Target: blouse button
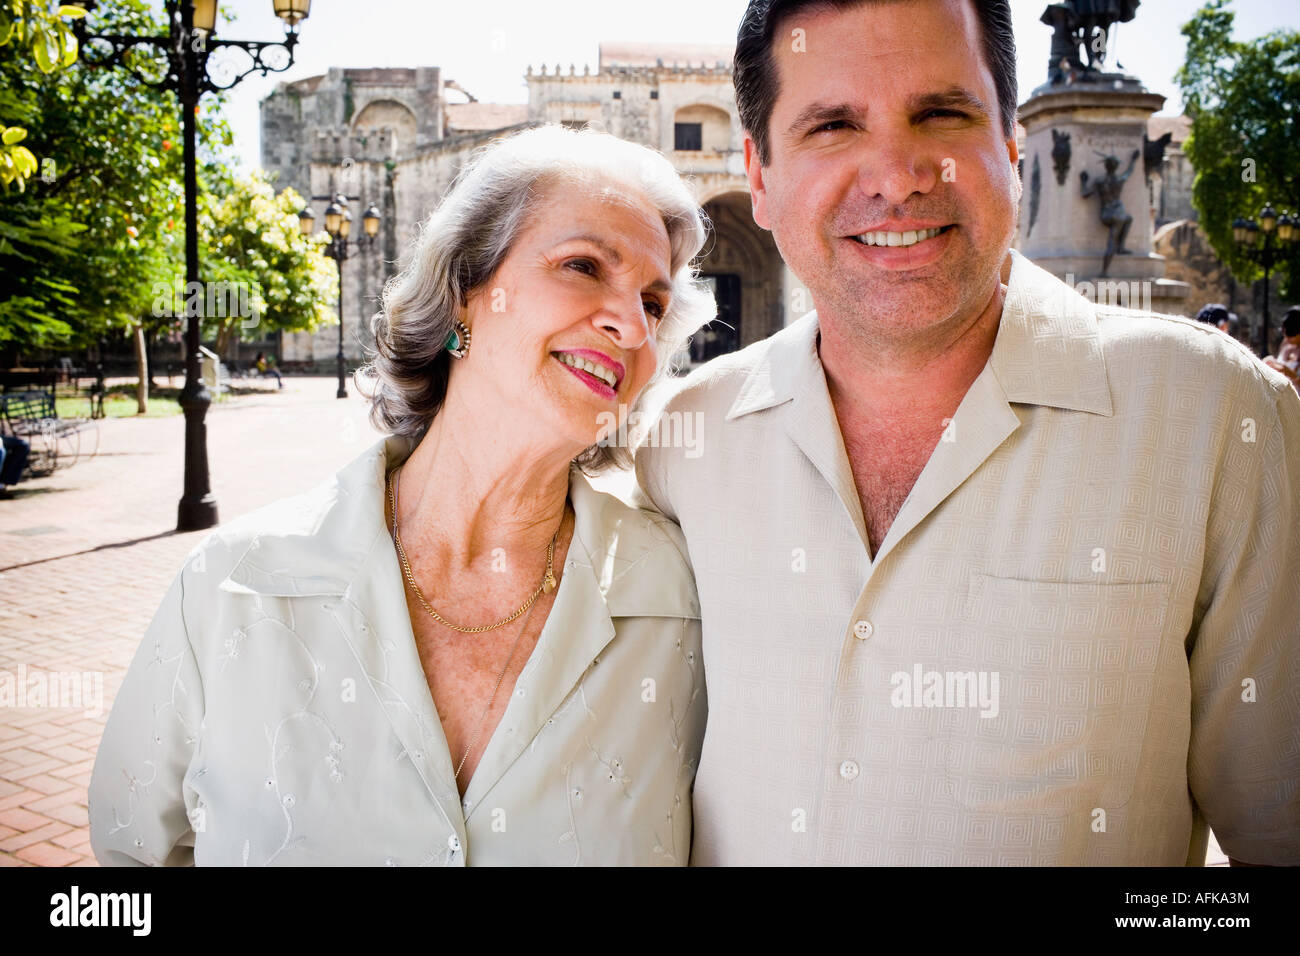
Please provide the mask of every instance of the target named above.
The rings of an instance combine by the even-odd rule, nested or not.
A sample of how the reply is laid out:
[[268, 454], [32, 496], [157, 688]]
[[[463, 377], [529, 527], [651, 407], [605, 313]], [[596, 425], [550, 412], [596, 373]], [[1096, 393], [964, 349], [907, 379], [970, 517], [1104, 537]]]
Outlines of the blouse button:
[[282, 801], [284, 807], [291, 808], [296, 804], [296, 800], [293, 794], [286, 794]]
[[458, 837], [454, 834], [448, 837], [448, 847], [454, 852], [459, 852], [461, 847]]

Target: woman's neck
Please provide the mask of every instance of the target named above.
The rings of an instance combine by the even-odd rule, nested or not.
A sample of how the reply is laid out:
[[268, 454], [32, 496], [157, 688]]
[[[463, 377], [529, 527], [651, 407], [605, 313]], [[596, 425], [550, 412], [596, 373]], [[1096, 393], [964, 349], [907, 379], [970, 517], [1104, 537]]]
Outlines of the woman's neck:
[[566, 450], [547, 447], [513, 434], [499, 423], [485, 422], [444, 406], [400, 470], [397, 501], [399, 528], [404, 548], [449, 571], [500, 570], [502, 560], [514, 565], [513, 558], [532, 564], [536, 555], [543, 556], [565, 513], [571, 456]]

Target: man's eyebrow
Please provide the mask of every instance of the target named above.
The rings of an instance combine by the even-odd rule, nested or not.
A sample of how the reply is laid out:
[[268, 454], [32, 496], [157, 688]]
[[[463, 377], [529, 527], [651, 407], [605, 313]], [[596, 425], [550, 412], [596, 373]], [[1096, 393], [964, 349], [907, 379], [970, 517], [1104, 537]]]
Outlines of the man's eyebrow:
[[[623, 258], [619, 251], [600, 236], [589, 233], [581, 233], [566, 237], [561, 244], [573, 241], [586, 241], [594, 245], [609, 257], [616, 268], [623, 263]], [[667, 296], [671, 294], [672, 288], [671, 283], [663, 277], [657, 279], [648, 286], [648, 290], [661, 293]]]
[[963, 87], [954, 85], [942, 90], [911, 96], [907, 102], [910, 113], [916, 114], [935, 109], [961, 109], [981, 115], [987, 118], [992, 118], [992, 112], [982, 99]]
[[819, 126], [832, 121], [853, 121], [859, 118], [859, 109], [847, 103], [828, 103], [817, 101], [805, 107], [796, 117], [788, 128], [788, 132], [794, 134], [809, 126]]
[[[909, 112], [913, 115], [935, 109], [963, 109], [992, 119], [992, 113], [984, 101], [966, 88], [954, 85], [942, 90], [913, 95], [907, 102]], [[828, 103], [817, 101], [802, 109], [788, 128], [789, 134], [796, 134], [805, 128], [817, 126], [836, 121], [857, 122], [862, 114], [858, 108], [848, 103]]]

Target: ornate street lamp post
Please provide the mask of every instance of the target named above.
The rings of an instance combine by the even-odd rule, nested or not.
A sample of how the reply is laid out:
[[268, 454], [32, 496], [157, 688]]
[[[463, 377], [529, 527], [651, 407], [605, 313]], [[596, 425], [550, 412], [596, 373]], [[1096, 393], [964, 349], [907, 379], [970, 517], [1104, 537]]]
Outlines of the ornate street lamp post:
[[1270, 310], [1269, 305], [1269, 280], [1272, 267], [1290, 256], [1293, 251], [1292, 243], [1296, 240], [1296, 221], [1285, 211], [1279, 218], [1272, 205], [1267, 203], [1260, 212], [1258, 224], [1254, 219], [1238, 218], [1233, 222], [1233, 235], [1239, 249], [1246, 257], [1262, 266], [1264, 270], [1264, 299], [1262, 321], [1257, 347], [1257, 351], [1261, 358], [1269, 355]]
[[[199, 278], [197, 212], [196, 134], [195, 117], [202, 94], [231, 88], [252, 73], [265, 74], [284, 71], [292, 65], [298, 24], [309, 15], [310, 0], [272, 0], [274, 12], [284, 21], [287, 33], [282, 42], [234, 41], [214, 38], [218, 0], [163, 0], [169, 28], [168, 36], [141, 36], [89, 33], [85, 18], [74, 20], [73, 28], [81, 48], [81, 61], [92, 67], [123, 67], [144, 85], [176, 92], [181, 104], [183, 139], [187, 300]], [[178, 507], [177, 532], [206, 529], [218, 523], [217, 505], [211, 493], [207, 453], [205, 417], [212, 400], [200, 376], [201, 313], [187, 307], [186, 380], [179, 402], [186, 419], [184, 491]], [[144, 75], [127, 53], [146, 48], [167, 62], [163, 77]], [[94, 0], [73, 0], [72, 4], [90, 12], [96, 7]], [[225, 54], [231, 53], [247, 62], [232, 62]], [[209, 58], [215, 53], [221, 54], [210, 64], [215, 68], [209, 72]]]
[[[331, 200], [325, 211], [325, 230], [331, 238], [325, 254], [336, 261], [339, 282], [338, 301], [339, 329], [337, 359], [338, 388], [336, 398], [346, 398], [343, 322], [343, 262], [349, 257], [349, 246], [354, 247], [359, 251], [373, 244], [378, 234], [381, 216], [373, 202], [362, 216], [363, 234], [356, 239], [349, 241], [352, 218], [348, 206], [349, 198], [359, 201], [359, 197], [347, 197], [341, 193], [331, 197], [311, 197], [316, 200]], [[305, 235], [311, 234], [315, 220], [311, 205], [306, 205], [299, 216], [300, 230]]]

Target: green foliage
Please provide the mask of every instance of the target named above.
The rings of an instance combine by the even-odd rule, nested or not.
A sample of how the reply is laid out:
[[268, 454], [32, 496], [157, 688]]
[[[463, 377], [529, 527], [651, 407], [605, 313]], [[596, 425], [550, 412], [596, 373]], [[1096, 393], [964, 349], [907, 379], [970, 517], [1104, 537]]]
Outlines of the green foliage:
[[[1192, 197], [1211, 245], [1239, 281], [1248, 282], [1262, 277], [1262, 269], [1238, 250], [1232, 236], [1232, 221], [1241, 216], [1256, 218], [1264, 202], [1271, 202], [1280, 215], [1284, 209], [1300, 215], [1300, 32], [1277, 30], [1253, 41], [1232, 40], [1233, 14], [1228, 0], [1211, 0], [1181, 29], [1188, 42], [1186, 62], [1176, 76], [1193, 126], [1184, 149], [1196, 172]], [[1300, 243], [1293, 243], [1287, 260], [1274, 269], [1284, 298], [1300, 299]]]
[[[47, 75], [12, 45], [0, 48], [0, 112], [27, 130], [22, 145], [31, 149], [39, 168], [24, 192], [0, 193], [0, 343], [20, 350], [79, 348], [103, 338], [128, 335], [139, 324], [149, 332], [184, 326], [184, 310], [155, 309], [156, 289], [184, 283], [184, 218], [180, 105], [174, 93], [145, 85], [121, 68], [93, 68], [83, 63]], [[230, 130], [221, 115], [221, 99], [206, 95], [198, 118], [201, 279], [248, 283], [262, 317], [262, 328], [309, 329], [330, 318], [336, 285], [333, 266], [298, 230], [296, 215], [304, 201], [292, 193], [276, 195], [264, 181], [235, 182], [230, 170]], [[165, 36], [166, 24], [145, 0], [110, 0], [96, 7], [93, 32]], [[151, 72], [142, 60], [134, 65], [145, 75]], [[209, 326], [205, 338], [222, 330]]]
[[[0, 339], [24, 348], [78, 347], [123, 331], [149, 311], [147, 295], [154, 276], [172, 273], [179, 250], [176, 226], [181, 220], [180, 153], [178, 108], [173, 94], [142, 85], [122, 70], [91, 68], [83, 64], [46, 74], [24, 57], [9, 56], [0, 48], [0, 88], [29, 132], [26, 141], [39, 159], [40, 174], [29, 181], [25, 192], [0, 199]], [[116, 0], [96, 8], [96, 31], [165, 35], [165, 25], [143, 0]]]
[[[78, 57], [78, 42], [65, 20], [84, 17], [84, 10], [72, 5], [61, 5], [52, 13], [44, 0], [0, 0], [0, 47], [8, 47], [8, 54], [15, 57], [30, 56], [42, 73], [48, 74], [71, 65]], [[12, 183], [21, 191], [25, 189], [26, 182], [38, 170], [35, 155], [22, 143], [27, 131], [19, 126], [7, 126], [0, 120], [0, 188], [6, 191]], [[8, 97], [0, 97], [0, 117], [12, 114], [6, 109]]]
[[206, 238], [201, 269], [205, 280], [247, 284], [253, 305], [260, 317], [257, 326], [231, 318], [209, 327], [224, 345], [221, 329], [255, 339], [272, 330], [311, 331], [333, 320], [332, 302], [337, 298], [337, 277], [334, 263], [322, 254], [320, 238], [301, 235], [297, 215], [306, 202], [293, 188], [276, 193], [268, 177], [260, 172], [226, 183], [204, 195], [200, 208], [200, 231]]

